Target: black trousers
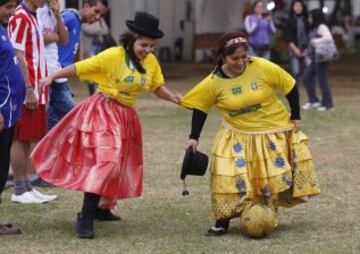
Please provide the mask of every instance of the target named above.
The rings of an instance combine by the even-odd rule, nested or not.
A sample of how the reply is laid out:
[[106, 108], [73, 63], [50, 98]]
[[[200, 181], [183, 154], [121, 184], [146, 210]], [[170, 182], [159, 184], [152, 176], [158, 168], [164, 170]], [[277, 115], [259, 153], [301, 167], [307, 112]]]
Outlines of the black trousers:
[[95, 214], [98, 206], [99, 201], [101, 196], [93, 193], [85, 192], [84, 194], [84, 198], [82, 210], [82, 214], [85, 218], [94, 219]]
[[326, 63], [317, 63], [313, 59], [312, 62], [305, 70], [303, 79], [305, 88], [310, 102], [311, 103], [321, 102], [320, 101], [316, 93], [316, 78], [318, 78], [320, 89], [322, 93], [321, 106], [328, 108], [333, 108], [333, 98], [330, 84], [328, 78], [328, 71], [329, 63], [325, 62]]
[[15, 126], [14, 128], [14, 125], [13, 127], [4, 129], [0, 132], [0, 195], [4, 189], [6, 182], [8, 178], [10, 162], [10, 150], [13, 139]]

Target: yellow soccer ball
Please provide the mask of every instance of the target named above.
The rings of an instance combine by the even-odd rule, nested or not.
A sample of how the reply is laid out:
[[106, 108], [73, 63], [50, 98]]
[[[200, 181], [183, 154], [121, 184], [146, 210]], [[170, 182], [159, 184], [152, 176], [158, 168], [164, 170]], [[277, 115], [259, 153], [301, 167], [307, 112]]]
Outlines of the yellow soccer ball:
[[240, 221], [241, 228], [243, 232], [249, 236], [254, 238], [258, 238], [263, 237], [269, 235], [273, 231], [276, 226], [277, 222], [276, 220], [276, 216], [273, 210], [271, 210], [268, 206], [260, 204], [255, 204], [250, 207], [244, 210], [241, 216]]

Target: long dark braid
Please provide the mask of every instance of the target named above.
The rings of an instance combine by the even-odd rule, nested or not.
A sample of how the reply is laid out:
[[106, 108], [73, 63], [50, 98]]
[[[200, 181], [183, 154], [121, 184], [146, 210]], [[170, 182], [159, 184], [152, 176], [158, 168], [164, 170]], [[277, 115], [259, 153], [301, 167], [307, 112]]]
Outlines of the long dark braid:
[[134, 43], [138, 38], [139, 40], [139, 35], [136, 34], [130, 31], [123, 33], [120, 37], [120, 42], [125, 49], [129, 54], [130, 59], [132, 63], [133, 63], [135, 67], [140, 73], [144, 74], [147, 72], [146, 71], [141, 64], [139, 60], [136, 56], [134, 52]]
[[215, 64], [214, 74], [218, 71], [220, 71], [222, 66], [224, 63], [223, 55], [224, 53], [224, 49], [223, 45], [219, 45], [219, 43], [218, 42], [217, 49], [213, 51], [213, 54], [216, 65]]

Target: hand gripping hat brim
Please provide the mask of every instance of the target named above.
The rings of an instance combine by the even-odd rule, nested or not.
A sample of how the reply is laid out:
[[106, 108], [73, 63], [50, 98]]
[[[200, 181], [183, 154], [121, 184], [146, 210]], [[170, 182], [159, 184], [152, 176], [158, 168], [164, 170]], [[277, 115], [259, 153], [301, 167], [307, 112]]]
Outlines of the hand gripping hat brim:
[[198, 151], [197, 150], [194, 154], [191, 147], [188, 147], [185, 154], [183, 162], [182, 169], [180, 177], [181, 179], [185, 179], [186, 175], [196, 175], [200, 176], [204, 175], [207, 169], [208, 163], [208, 156], [205, 154]]
[[151, 38], [157, 39], [163, 37], [164, 33], [160, 30], [159, 29], [159, 22], [158, 18], [148, 13], [144, 12], [136, 12], [134, 20], [126, 20], [126, 24], [129, 29], [134, 32], [140, 35]]

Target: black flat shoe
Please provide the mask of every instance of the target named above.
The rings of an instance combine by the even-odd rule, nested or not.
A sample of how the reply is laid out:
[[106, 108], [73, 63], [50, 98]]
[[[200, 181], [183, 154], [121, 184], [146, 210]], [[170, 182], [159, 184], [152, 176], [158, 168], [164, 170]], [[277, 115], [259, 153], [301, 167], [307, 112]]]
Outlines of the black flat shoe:
[[0, 222], [0, 226], [5, 226], [3, 227], [12, 228], [13, 226], [14, 225], [10, 222]]
[[227, 231], [226, 229], [222, 227], [218, 227], [212, 226], [207, 232], [206, 234], [205, 232], [205, 236], [212, 237], [219, 237], [224, 235], [228, 232]]
[[97, 208], [96, 214], [95, 217], [96, 220], [105, 221], [117, 221], [121, 220], [120, 216], [113, 214], [110, 209], [105, 209]]
[[80, 213], [78, 213], [76, 225], [76, 232], [79, 238], [84, 239], [94, 239], [95, 235], [94, 231], [93, 230], [93, 221], [92, 219], [86, 218]]
[[52, 188], [57, 187], [53, 185], [40, 178], [37, 178], [37, 179], [31, 182], [31, 185], [36, 187], [43, 188]]
[[0, 235], [14, 235], [21, 234], [21, 230], [16, 228], [11, 227], [7, 227], [3, 225], [0, 225]]

